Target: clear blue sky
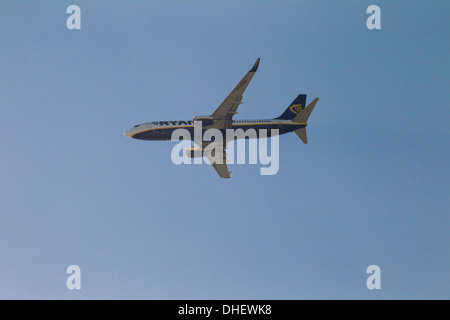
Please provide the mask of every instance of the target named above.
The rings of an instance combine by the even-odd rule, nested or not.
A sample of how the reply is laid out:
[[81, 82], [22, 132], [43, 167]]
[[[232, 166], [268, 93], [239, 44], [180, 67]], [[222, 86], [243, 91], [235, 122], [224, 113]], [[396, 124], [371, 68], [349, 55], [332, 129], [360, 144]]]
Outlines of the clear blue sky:
[[[449, 96], [450, 2], [444, 1], [23, 1], [2, 0], [0, 8], [0, 298], [87, 299], [450, 299], [449, 250]], [[169, 158], [173, 143], [133, 141], [122, 134], [135, 124], [158, 120], [179, 120], [212, 113], [259, 56], [262, 64], [246, 92], [237, 119], [277, 117], [299, 93], [308, 93], [308, 101], [321, 97], [308, 123], [309, 145], [305, 145], [293, 134], [280, 136], [280, 171], [274, 176], [259, 176], [259, 165], [232, 165], [233, 179], [221, 180], [209, 165], [174, 166]], [[70, 292], [66, 287], [66, 267], [73, 264], [81, 266], [82, 290]], [[372, 292], [366, 288], [366, 268], [373, 263], [381, 267], [382, 290]], [[81, 7], [81, 30], [66, 29], [66, 8], [73, 3]], [[366, 8], [372, 3], [381, 7], [382, 30], [368, 30]]]

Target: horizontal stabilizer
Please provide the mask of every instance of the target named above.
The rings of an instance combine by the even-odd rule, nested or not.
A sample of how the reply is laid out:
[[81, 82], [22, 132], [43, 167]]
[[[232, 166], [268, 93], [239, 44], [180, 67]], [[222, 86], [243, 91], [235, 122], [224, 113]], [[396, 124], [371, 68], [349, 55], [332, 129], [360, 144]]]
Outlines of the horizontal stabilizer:
[[310, 116], [310, 115], [314, 108], [319, 98], [315, 98], [312, 102], [297, 115], [293, 120], [295, 122], [302, 123], [306, 123]]
[[307, 138], [306, 127], [303, 127], [303, 128], [295, 130], [294, 132], [301, 140], [304, 144], [307, 144], [308, 142]]

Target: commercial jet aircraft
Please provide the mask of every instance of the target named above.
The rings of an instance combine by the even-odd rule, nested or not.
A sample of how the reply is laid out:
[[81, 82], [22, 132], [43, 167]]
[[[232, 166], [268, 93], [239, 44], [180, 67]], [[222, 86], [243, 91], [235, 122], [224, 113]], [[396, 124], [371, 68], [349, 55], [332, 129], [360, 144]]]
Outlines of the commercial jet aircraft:
[[[194, 125], [201, 124], [203, 130], [214, 128], [224, 132], [228, 129], [242, 129], [245, 131], [249, 129], [254, 129], [259, 137], [259, 129], [266, 129], [269, 137], [272, 129], [277, 129], [279, 135], [291, 132], [293, 132], [300, 138], [303, 143], [308, 144], [306, 131], [307, 121], [319, 98], [315, 98], [309, 105], [305, 107], [306, 101], [306, 94], [300, 94], [279, 117], [272, 119], [233, 120], [233, 116], [237, 114], [237, 110], [242, 101], [243, 95], [250, 82], [258, 68], [260, 60], [259, 57], [254, 65], [225, 99], [211, 115], [194, 117], [193, 120], [177, 121], [156, 121], [137, 125], [124, 133], [128, 137], [141, 140], [171, 140], [172, 133], [177, 129], [182, 128], [187, 129], [194, 137]], [[225, 149], [228, 142], [225, 138], [221, 144], [222, 161], [216, 163], [211, 160], [211, 155], [202, 153], [208, 145], [215, 142], [207, 141], [202, 141], [198, 148], [189, 148], [186, 153], [189, 158], [206, 156], [210, 161], [212, 165], [221, 178], [231, 178], [231, 173], [228, 169], [226, 162], [226, 156]]]

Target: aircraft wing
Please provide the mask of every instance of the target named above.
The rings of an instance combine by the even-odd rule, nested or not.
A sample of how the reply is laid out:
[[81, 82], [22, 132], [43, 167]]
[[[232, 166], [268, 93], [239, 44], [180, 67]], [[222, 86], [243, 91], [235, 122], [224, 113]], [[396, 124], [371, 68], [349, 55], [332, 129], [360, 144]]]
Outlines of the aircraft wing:
[[[213, 158], [210, 154], [206, 153], [206, 156], [213, 167], [221, 178], [231, 178], [232, 172], [229, 171], [227, 166], [226, 157], [226, 153], [223, 144], [219, 146], [220, 145], [213, 145], [209, 144], [209, 146], [215, 147], [214, 151], [218, 154], [218, 163], [215, 162]], [[206, 148], [206, 144], [202, 147]]]
[[232, 127], [232, 119], [233, 115], [237, 113], [237, 109], [242, 102], [243, 95], [250, 82], [258, 68], [260, 59], [259, 57], [254, 65], [231, 92], [227, 97], [214, 112], [212, 116], [214, 120], [218, 120], [217, 126], [224, 129], [228, 129]]

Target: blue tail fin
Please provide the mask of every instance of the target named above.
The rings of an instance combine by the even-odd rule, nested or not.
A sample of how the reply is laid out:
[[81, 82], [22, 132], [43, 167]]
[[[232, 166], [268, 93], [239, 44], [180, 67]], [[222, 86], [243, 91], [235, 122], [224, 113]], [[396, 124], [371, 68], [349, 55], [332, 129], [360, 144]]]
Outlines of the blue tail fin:
[[307, 94], [301, 94], [297, 96], [297, 97], [289, 106], [284, 112], [282, 115], [274, 119], [287, 120], [291, 120], [294, 118], [305, 108]]

